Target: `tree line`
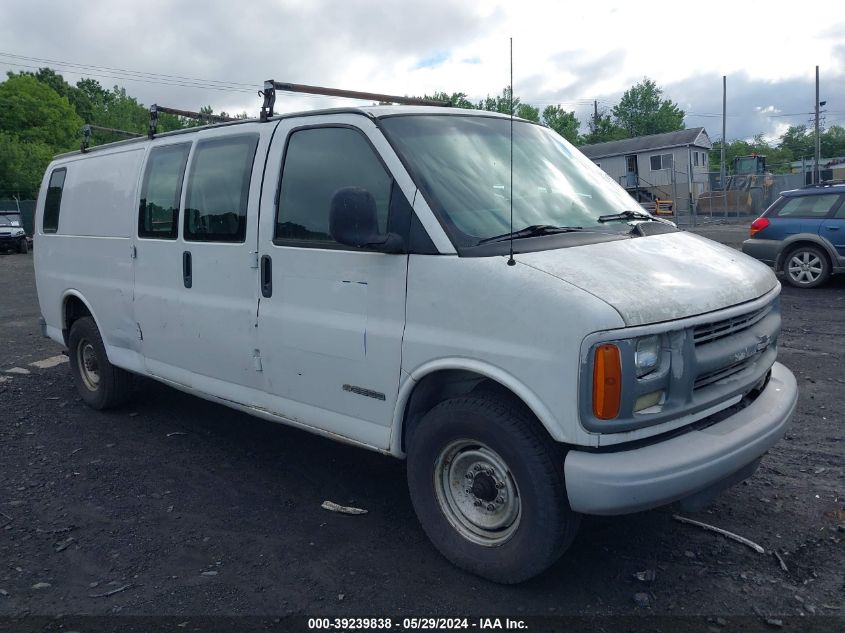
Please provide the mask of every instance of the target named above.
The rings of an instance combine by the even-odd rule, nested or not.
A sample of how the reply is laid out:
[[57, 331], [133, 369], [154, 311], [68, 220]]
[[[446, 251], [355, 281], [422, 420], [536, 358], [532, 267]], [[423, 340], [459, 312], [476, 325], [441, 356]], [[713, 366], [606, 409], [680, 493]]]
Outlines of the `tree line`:
[[[84, 78], [72, 85], [50, 68], [42, 68], [35, 72], [9, 72], [5, 81], [0, 84], [0, 198], [32, 199], [36, 196], [46, 167], [56, 154], [79, 149], [82, 139], [82, 126], [86, 124], [126, 131], [141, 136], [147, 133], [149, 122], [149, 110], [121, 87], [105, 88], [96, 79]], [[168, 131], [200, 125], [202, 121], [160, 113], [158, 117], [158, 131]], [[90, 144], [95, 145], [125, 139], [125, 135], [93, 130]], [[211, 107], [205, 106], [199, 111], [205, 114], [213, 114]], [[247, 118], [245, 112], [237, 117]]]
[[[663, 97], [663, 92], [654, 81], [646, 77], [640, 82], [629, 88], [622, 96], [618, 104], [609, 109], [596, 110], [586, 121], [586, 133], [581, 133], [582, 126], [574, 111], [567, 111], [559, 105], [549, 105], [542, 109], [524, 102], [517, 96], [513, 96], [513, 111], [514, 115], [549, 127], [575, 145], [590, 144], [684, 129], [684, 112], [672, 101]], [[476, 102], [469, 101], [465, 93], [460, 92], [449, 94], [441, 91], [424, 97], [449, 102], [454, 107], [483, 110], [509, 114], [511, 110], [511, 89], [508, 85], [498, 96], [489, 96]]]
[[[149, 110], [119, 86], [107, 89], [94, 79], [84, 78], [72, 85], [49, 67], [33, 72], [7, 73], [7, 79], [0, 84], [0, 199], [15, 196], [23, 199], [36, 197], [45, 168], [55, 154], [79, 148], [83, 124], [122, 130], [140, 135], [146, 134], [149, 121]], [[448, 101], [454, 106], [509, 114], [512, 108], [516, 116], [547, 126], [577, 146], [684, 129], [685, 112], [674, 102], [664, 96], [663, 90], [653, 80], [646, 78], [627, 89], [614, 107], [598, 109], [583, 122], [571, 111], [559, 105], [534, 106], [513, 95], [509, 85], [499, 94], [472, 102], [464, 92], [437, 92], [425, 98]], [[755, 153], [767, 155], [770, 170], [787, 173], [791, 161], [813, 156], [814, 134], [804, 125], [790, 127], [774, 144], [766, 143], [761, 134], [750, 140], [736, 140], [726, 143], [726, 165], [731, 165], [733, 157]], [[821, 154], [826, 157], [845, 156], [845, 127], [832, 126], [821, 135]], [[200, 125], [201, 121], [160, 113], [157, 129], [167, 131]], [[94, 131], [91, 144], [100, 144], [122, 139], [123, 135]], [[710, 155], [711, 170], [720, 170], [721, 143], [717, 140]], [[199, 109], [203, 114], [215, 114], [209, 105]], [[248, 118], [243, 112], [237, 118]]]

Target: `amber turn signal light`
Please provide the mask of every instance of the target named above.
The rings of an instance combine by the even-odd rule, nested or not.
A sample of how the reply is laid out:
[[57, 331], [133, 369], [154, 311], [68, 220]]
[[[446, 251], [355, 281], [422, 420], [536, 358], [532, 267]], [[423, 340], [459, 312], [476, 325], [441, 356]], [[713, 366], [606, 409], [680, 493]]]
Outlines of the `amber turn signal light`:
[[619, 348], [612, 344], [602, 344], [595, 349], [593, 383], [593, 412], [596, 418], [606, 420], [612, 419], [618, 416], [620, 407], [621, 395], [621, 361]]

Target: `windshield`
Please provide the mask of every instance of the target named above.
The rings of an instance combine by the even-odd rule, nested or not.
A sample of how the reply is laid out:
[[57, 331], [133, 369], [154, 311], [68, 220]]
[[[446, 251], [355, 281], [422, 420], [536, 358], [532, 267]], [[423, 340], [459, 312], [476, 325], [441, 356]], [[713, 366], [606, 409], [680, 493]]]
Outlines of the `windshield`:
[[9, 227], [7, 226], [17, 227], [21, 226], [20, 220], [20, 216], [16, 214], [0, 214], [0, 226]]
[[[458, 246], [473, 246], [484, 240], [510, 232], [510, 119], [481, 116], [439, 115], [404, 115], [383, 118], [381, 124], [389, 139], [408, 167], [428, 201], [444, 222]], [[544, 127], [526, 122], [513, 121], [513, 231], [539, 225], [578, 227], [608, 230], [608, 226], [598, 222], [598, 217], [639, 207], [626, 192], [605, 173], [560, 136]]]

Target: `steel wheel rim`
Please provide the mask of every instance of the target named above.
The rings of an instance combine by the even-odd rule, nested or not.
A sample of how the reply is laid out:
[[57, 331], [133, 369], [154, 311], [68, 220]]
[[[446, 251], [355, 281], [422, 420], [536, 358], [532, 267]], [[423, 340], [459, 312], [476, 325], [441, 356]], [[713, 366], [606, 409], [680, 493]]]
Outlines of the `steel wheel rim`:
[[790, 256], [787, 271], [791, 279], [797, 283], [804, 285], [812, 283], [818, 280], [823, 271], [823, 264], [819, 256], [809, 251], [799, 251]]
[[77, 346], [77, 363], [83, 383], [89, 391], [97, 391], [100, 380], [99, 364], [94, 346], [86, 339], [81, 339]]
[[451, 443], [440, 452], [434, 468], [434, 483], [437, 501], [444, 515], [456, 531], [467, 540], [476, 544], [489, 547], [499, 546], [512, 538], [519, 525], [521, 517], [521, 499], [515, 479], [503, 458], [487, 446], [477, 441], [463, 439]]

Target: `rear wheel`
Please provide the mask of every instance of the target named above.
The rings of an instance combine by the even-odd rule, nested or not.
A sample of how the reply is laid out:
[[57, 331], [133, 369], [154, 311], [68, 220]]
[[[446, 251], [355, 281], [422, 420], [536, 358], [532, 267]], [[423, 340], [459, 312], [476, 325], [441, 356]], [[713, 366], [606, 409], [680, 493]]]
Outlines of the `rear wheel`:
[[830, 265], [826, 255], [821, 249], [811, 246], [802, 246], [793, 250], [785, 257], [783, 268], [786, 280], [791, 286], [802, 288], [815, 288], [825, 283], [830, 275]]
[[429, 411], [411, 432], [408, 450], [408, 480], [412, 501], [418, 517], [429, 538], [444, 556], [459, 567], [491, 580], [504, 583], [521, 582], [538, 574], [555, 562], [572, 541], [580, 519], [569, 507], [563, 472], [564, 454], [521, 403], [498, 393], [481, 393], [444, 401]]
[[112, 365], [108, 360], [100, 333], [92, 317], [82, 317], [72, 323], [68, 339], [70, 363], [73, 379], [78, 392], [86, 404], [96, 409], [105, 409], [121, 405], [129, 399], [132, 389], [132, 374]]

